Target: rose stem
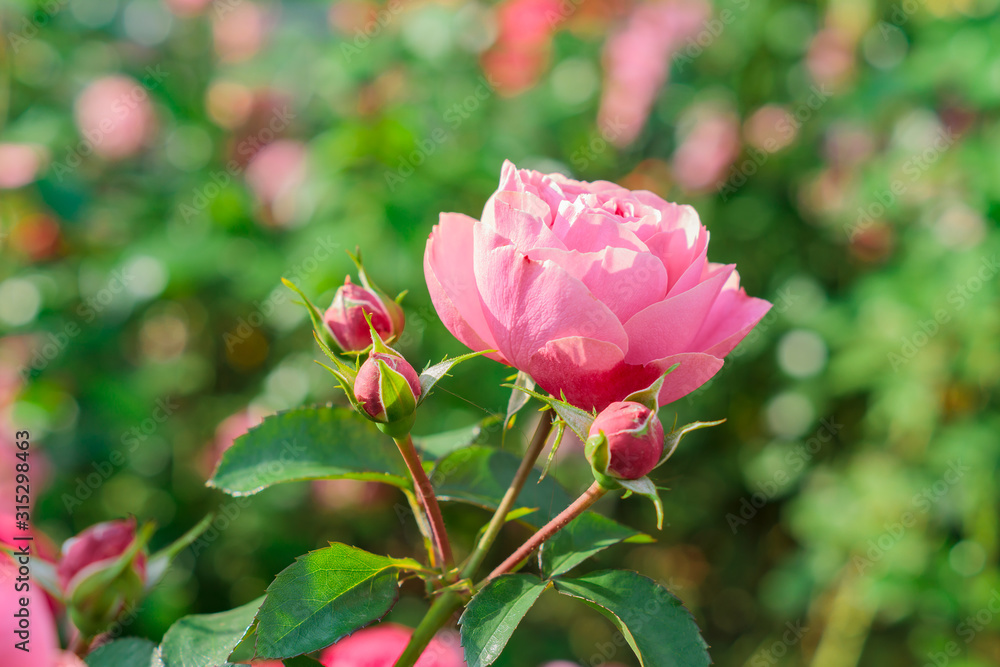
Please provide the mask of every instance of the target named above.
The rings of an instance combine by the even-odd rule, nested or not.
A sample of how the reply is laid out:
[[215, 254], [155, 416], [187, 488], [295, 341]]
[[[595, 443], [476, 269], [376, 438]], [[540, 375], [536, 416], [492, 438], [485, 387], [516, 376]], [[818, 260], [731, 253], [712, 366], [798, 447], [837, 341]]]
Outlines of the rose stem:
[[[474, 576], [501, 529], [507, 516], [524, 485], [547, 440], [552, 427], [552, 420], [546, 413], [540, 421], [522, 461], [510, 485], [488, 525], [486, 530], [462, 570], [460, 577], [464, 579]], [[451, 617], [463, 604], [463, 597], [454, 591], [447, 591], [435, 600], [411, 637], [404, 651], [395, 663], [393, 667], [413, 667], [438, 630], [446, 624]]]
[[519, 467], [509, 487], [502, 498], [483, 535], [467, 562], [461, 574], [462, 579], [474, 576], [499, 533], [505, 522], [507, 514], [511, 511], [515, 502], [546, 443], [553, 424], [551, 420], [547, 414], [543, 414]]
[[451, 546], [446, 531], [439, 504], [413, 443], [411, 435], [407, 434], [404, 438], [394, 438], [396, 444], [414, 481], [416, 495], [419, 503], [429, 520], [434, 551], [436, 564], [445, 573], [453, 567], [453, 556]]
[[519, 563], [526, 559], [535, 549], [561, 529], [573, 519], [591, 506], [608, 491], [596, 481], [584, 493], [558, 515], [534, 534], [481, 582], [475, 587], [478, 589], [497, 577], [511, 570]]

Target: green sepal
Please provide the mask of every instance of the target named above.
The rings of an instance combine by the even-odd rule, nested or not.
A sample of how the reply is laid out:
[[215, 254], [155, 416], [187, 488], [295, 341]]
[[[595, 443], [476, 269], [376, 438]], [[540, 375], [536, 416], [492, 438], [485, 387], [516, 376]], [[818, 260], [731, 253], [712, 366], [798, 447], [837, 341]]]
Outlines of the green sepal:
[[664, 511], [662, 502], [655, 484], [647, 477], [645, 476], [634, 480], [616, 479], [617, 483], [631, 493], [637, 495], [649, 498], [653, 503], [656, 511], [657, 519], [657, 529], [662, 530]]
[[660, 460], [654, 468], [658, 467], [667, 461], [672, 455], [677, 448], [682, 438], [689, 432], [718, 425], [726, 421], [724, 418], [720, 420], [705, 422], [693, 422], [685, 425], [679, 428], [675, 428], [665, 436], [664, 445], [664, 452]]
[[665, 381], [666, 376], [676, 369], [680, 364], [676, 363], [661, 375], [647, 388], [634, 392], [626, 397], [623, 401], [640, 403], [648, 408], [655, 414], [659, 409], [658, 397]]
[[527, 388], [513, 384], [505, 384], [501, 386], [523, 392], [541, 401], [553, 409], [556, 413], [566, 424], [582, 441], [586, 441], [589, 436], [589, 430], [596, 416], [594, 413], [585, 411], [563, 400], [556, 399], [550, 396], [544, 395]]
[[379, 353], [393, 356], [402, 357], [399, 352], [389, 347], [377, 332], [372, 323], [370, 313], [366, 310], [362, 309], [362, 313], [369, 327], [372, 339], [372, 344], [370, 348], [370, 353]]
[[347, 364], [336, 354], [333, 351], [322, 339], [318, 333], [314, 330], [314, 337], [320, 348], [323, 352], [334, 364], [339, 372], [352, 387], [357, 374], [357, 368]]
[[419, 378], [421, 388], [421, 392], [416, 404], [419, 405], [427, 398], [433, 388], [441, 379], [447, 375], [451, 368], [458, 364], [473, 358], [496, 351], [494, 350], [484, 350], [463, 355], [449, 359], [447, 358], [433, 366], [429, 366], [420, 373]]
[[340, 350], [342, 347], [334, 338], [324, 323], [322, 314], [300, 288], [286, 278], [282, 277], [281, 280], [284, 285], [300, 296], [302, 300], [302, 304], [306, 306], [315, 333], [325, 341], [327, 346], [337, 346]]
[[317, 360], [314, 360], [315, 363], [325, 369], [333, 375], [346, 395], [353, 408], [363, 414], [365, 414], [355, 396], [354, 391], [353, 384], [349, 382], [343, 375], [336, 370]]

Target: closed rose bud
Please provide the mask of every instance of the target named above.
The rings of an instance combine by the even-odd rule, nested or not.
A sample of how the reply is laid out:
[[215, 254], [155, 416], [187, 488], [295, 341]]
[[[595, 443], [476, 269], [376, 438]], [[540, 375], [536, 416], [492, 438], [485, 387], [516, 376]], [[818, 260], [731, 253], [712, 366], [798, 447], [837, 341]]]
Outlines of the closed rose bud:
[[102, 632], [141, 599], [146, 581], [146, 554], [144, 546], [138, 548], [135, 518], [127, 520], [111, 521], [92, 526], [64, 543], [57, 573], [59, 584], [64, 594], [72, 620], [84, 635], [93, 636]]
[[354, 388], [355, 396], [363, 412], [374, 421], [389, 427], [381, 429], [391, 435], [402, 435], [409, 431], [415, 417], [416, 403], [421, 393], [420, 381], [418, 375], [411, 365], [398, 354], [376, 352], [371, 354], [359, 369]]
[[371, 344], [370, 330], [364, 316], [365, 311], [369, 314], [373, 326], [382, 339], [390, 343], [401, 335], [405, 322], [403, 310], [396, 302], [373, 289], [352, 283], [349, 275], [345, 280], [345, 284], [338, 289], [331, 305], [324, 314], [324, 321], [335, 342], [345, 352], [360, 352]]
[[607, 441], [608, 460], [607, 465], [607, 474], [621, 479], [631, 480], [643, 477], [658, 464], [663, 451], [664, 441], [664, 433], [662, 425], [657, 417], [649, 407], [635, 402], [614, 402], [598, 414], [589, 431], [590, 441], [603, 436]]

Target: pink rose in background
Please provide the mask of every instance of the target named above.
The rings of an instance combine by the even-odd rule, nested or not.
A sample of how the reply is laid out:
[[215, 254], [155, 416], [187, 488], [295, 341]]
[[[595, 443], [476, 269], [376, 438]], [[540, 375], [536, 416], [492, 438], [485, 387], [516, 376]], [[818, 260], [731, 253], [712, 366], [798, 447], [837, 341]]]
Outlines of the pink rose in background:
[[482, 57], [483, 68], [493, 85], [504, 95], [516, 95], [535, 85], [548, 65], [550, 54], [552, 36], [565, 16], [559, 0], [506, 0], [497, 6], [498, 37], [495, 43]]
[[194, 16], [199, 14], [214, 1], [212, 0], [165, 0], [166, 6], [174, 13], [179, 16], [186, 17]]
[[46, 149], [39, 145], [24, 143], [0, 143], [0, 189], [14, 189], [22, 187], [34, 181], [48, 158]]
[[726, 172], [740, 154], [740, 123], [732, 111], [709, 104], [699, 104], [690, 108], [684, 115], [690, 122], [681, 122], [680, 143], [673, 157], [673, 167], [675, 178], [679, 185], [689, 192], [701, 192], [720, 188], [725, 182]]
[[76, 100], [75, 109], [76, 123], [82, 139], [97, 154], [109, 160], [121, 159], [137, 153], [151, 136], [155, 128], [155, 117], [148, 90], [136, 80], [122, 75], [102, 77], [91, 83]]
[[[327, 667], [391, 667], [402, 653], [413, 631], [409, 628], [391, 623], [381, 623], [374, 626], [363, 629], [325, 649], [321, 655], [320, 662]], [[451, 634], [442, 634], [432, 640], [416, 663], [414, 667], [465, 667], [463, 652], [457, 637]]]
[[307, 175], [306, 159], [307, 153], [305, 145], [300, 142], [292, 140], [278, 140], [263, 147], [253, 157], [246, 170], [246, 180], [262, 205], [267, 219], [278, 226], [286, 226], [294, 220], [297, 206], [298, 195]]
[[487, 202], [480, 221], [458, 213], [442, 213], [427, 243], [424, 260], [425, 276], [434, 306], [448, 330], [472, 350], [499, 350], [489, 357], [530, 374], [543, 389], [586, 409], [601, 409], [648, 385], [673, 365], [680, 364], [668, 377], [659, 397], [661, 405], [678, 399], [702, 385], [722, 367], [723, 359], [771, 307], [767, 301], [746, 296], [734, 266], [707, 261], [708, 233], [692, 207], [670, 203], [647, 191], [630, 191], [610, 182], [578, 182], [559, 175], [520, 170], [506, 161], [498, 190]]
[[248, 430], [262, 422], [267, 413], [262, 409], [251, 406], [231, 415], [218, 424], [211, 445], [205, 450], [200, 463], [200, 467], [205, 477], [210, 477], [225, 451], [229, 449], [237, 438], [245, 434]]
[[619, 146], [629, 145], [639, 135], [654, 104], [657, 94], [667, 80], [670, 68], [670, 60], [688, 38], [698, 33], [711, 11], [710, 5], [703, 0], [663, 0], [656, 2], [642, 2], [635, 7], [625, 24], [610, 35], [604, 49], [605, 82], [597, 122], [610, 141]]
[[222, 62], [233, 63], [245, 61], [255, 55], [263, 45], [269, 26], [269, 21], [265, 10], [255, 3], [245, 0], [227, 5], [225, 12], [216, 12], [213, 16], [213, 36], [216, 52]]

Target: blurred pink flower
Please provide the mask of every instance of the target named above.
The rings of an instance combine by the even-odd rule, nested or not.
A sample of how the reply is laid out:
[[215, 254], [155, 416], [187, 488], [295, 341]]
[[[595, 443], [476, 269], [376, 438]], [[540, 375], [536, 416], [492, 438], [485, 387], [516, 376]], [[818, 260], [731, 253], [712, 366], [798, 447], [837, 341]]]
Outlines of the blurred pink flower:
[[244, 0], [235, 4], [227, 5], [226, 10], [215, 13], [213, 24], [213, 34], [216, 52], [221, 61], [231, 63], [245, 61], [257, 53], [261, 47], [266, 36], [268, 25], [266, 12], [259, 6], [248, 0]]
[[0, 189], [13, 189], [22, 187], [34, 181], [48, 159], [47, 152], [43, 147], [35, 144], [21, 143], [0, 143]]
[[102, 157], [113, 160], [127, 157], [139, 151], [155, 130], [155, 116], [147, 89], [134, 79], [119, 74], [98, 79], [88, 86], [76, 100], [75, 111], [76, 124], [85, 144]]
[[254, 156], [247, 167], [245, 179], [265, 209], [268, 219], [280, 227], [291, 223], [294, 217], [299, 192], [307, 177], [306, 148], [301, 142], [293, 140], [278, 140], [263, 147]]
[[726, 171], [738, 156], [740, 149], [740, 128], [738, 120], [733, 112], [708, 105], [699, 105], [689, 109], [685, 115], [693, 122], [683, 135], [672, 161], [676, 181], [687, 191], [696, 192], [716, 189], [722, 185]]
[[758, 149], [769, 153], [778, 151], [792, 143], [797, 135], [799, 123], [784, 106], [773, 105], [765, 105], [756, 110], [744, 123], [743, 133], [748, 144]]
[[174, 13], [179, 16], [185, 17], [198, 15], [206, 8], [212, 4], [213, 0], [164, 0], [167, 7]]
[[[327, 667], [391, 667], [402, 653], [412, 634], [412, 629], [390, 623], [381, 623], [374, 626], [363, 629], [325, 649], [320, 658], [320, 662]], [[463, 652], [456, 637], [451, 634], [442, 634], [432, 640], [416, 663], [414, 667], [465, 667]]]
[[630, 143], [639, 135], [654, 104], [656, 96], [668, 77], [671, 57], [688, 37], [695, 35], [710, 13], [710, 5], [703, 0], [661, 0], [656, 2], [639, 3], [628, 18], [625, 24], [609, 36], [604, 49], [605, 83], [597, 122], [606, 139], [619, 146], [624, 146]]
[[845, 32], [832, 28], [826, 28], [816, 33], [813, 38], [806, 57], [806, 65], [814, 81], [822, 85], [827, 85], [837, 88], [851, 78], [854, 72], [855, 64], [855, 41]]
[[506, 0], [497, 6], [498, 37], [493, 46], [482, 56], [482, 65], [492, 85], [502, 94], [512, 96], [520, 93], [536, 84], [549, 62], [552, 37], [563, 17], [560, 0]]
[[212, 443], [205, 450], [199, 465], [204, 476], [209, 477], [213, 473], [225, 451], [231, 447], [236, 439], [244, 434], [251, 428], [260, 424], [267, 414], [264, 410], [252, 406], [231, 415], [218, 424]]

